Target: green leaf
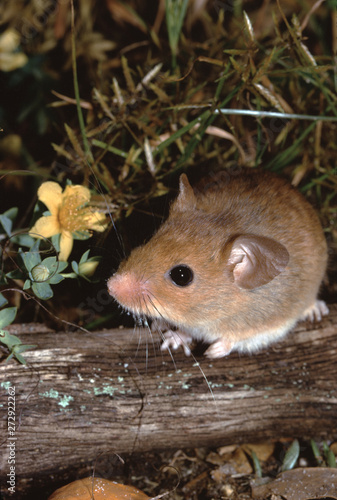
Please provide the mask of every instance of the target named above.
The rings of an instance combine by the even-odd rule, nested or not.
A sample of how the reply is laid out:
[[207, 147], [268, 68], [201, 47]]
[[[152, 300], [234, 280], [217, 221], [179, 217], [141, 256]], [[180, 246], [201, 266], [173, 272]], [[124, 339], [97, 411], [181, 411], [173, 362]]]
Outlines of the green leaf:
[[293, 469], [299, 457], [300, 451], [300, 447], [299, 443], [297, 439], [295, 439], [288, 449], [286, 453], [282, 464], [281, 469], [282, 472]]
[[264, 166], [264, 170], [270, 170], [274, 172], [280, 171], [285, 165], [289, 165], [296, 157], [301, 148], [303, 148], [303, 142], [305, 138], [316, 126], [316, 122], [312, 122], [296, 140], [286, 149], [281, 151], [269, 162]]
[[9, 237], [11, 236], [11, 232], [13, 223], [9, 218], [2, 214], [0, 216], [0, 222], [4, 230]]
[[26, 277], [26, 273], [25, 275], [20, 268], [16, 268], [18, 269], [14, 269], [14, 270], [7, 273], [6, 272], [6, 277], [10, 278], [11, 279], [23, 279]]
[[312, 438], [311, 441], [311, 445], [312, 451], [316, 460], [317, 464], [320, 465], [322, 464], [322, 457], [318, 447], [316, 443]]
[[17, 312], [17, 308], [15, 307], [11, 307], [3, 309], [0, 312], [0, 327], [1, 329], [8, 325], [12, 323], [12, 322], [15, 318]]
[[57, 273], [48, 280], [48, 283], [53, 284], [57, 284], [62, 281], [63, 281], [64, 277], [63, 275]]
[[62, 272], [68, 265], [68, 262], [60, 261], [54, 256], [55, 257], [49, 257], [43, 260], [42, 263], [45, 266], [49, 269], [51, 275]]
[[334, 454], [330, 448], [326, 441], [323, 441], [322, 446], [323, 446], [323, 450], [325, 461], [328, 467], [336, 468], [337, 466], [336, 462], [336, 458]]
[[20, 344], [17, 344], [15, 345], [13, 350], [14, 354], [19, 353], [21, 353], [33, 348], [36, 348], [37, 346], [38, 345], [34, 345], [22, 344], [20, 340]]
[[57, 272], [60, 273], [67, 267], [68, 267], [68, 262], [64, 262], [60, 260], [59, 259], [58, 264]]
[[23, 286], [23, 290], [26, 290], [30, 288], [31, 286], [31, 280], [27, 279], [24, 284]]
[[22, 355], [21, 357], [21, 353], [33, 348], [38, 347], [35, 345], [27, 345], [22, 344], [14, 346], [13, 350], [11, 354], [6, 360], [6, 362], [14, 355], [19, 362], [24, 365], [26, 365], [26, 361]]
[[89, 256], [90, 250], [88, 249], [82, 256], [79, 262], [79, 264], [80, 264], [87, 261]]
[[35, 241], [35, 239], [30, 236], [29, 235], [29, 234], [24, 233], [22, 234], [17, 234], [12, 236], [10, 241], [20, 246], [31, 248]]
[[6, 359], [5, 361], [6, 363], [13, 357], [13, 353], [11, 353]]
[[3, 296], [4, 295], [0, 293], [0, 308], [1, 308], [8, 303], [7, 299]]
[[39, 248], [41, 240], [39, 239], [33, 239], [33, 244], [30, 248], [30, 251], [33, 253], [39, 252]]
[[8, 358], [7, 356], [6, 362], [10, 360], [13, 355], [14, 355], [19, 362], [24, 365], [26, 365], [26, 360], [18, 353], [12, 353]]
[[153, 152], [153, 156], [163, 152], [165, 148], [188, 132], [197, 125], [200, 125], [201, 121], [207, 119], [212, 113], [208, 110], [207, 110], [195, 119], [190, 122], [186, 125], [185, 125], [175, 132], [171, 134], [169, 138], [163, 141], [155, 148]]
[[8, 283], [7, 282], [6, 276], [2, 270], [0, 270], [0, 285], [4, 285]]
[[77, 262], [76, 261], [72, 261], [71, 264], [73, 270], [78, 276], [79, 272], [79, 266]]
[[2, 226], [4, 230], [9, 237], [11, 236], [13, 223], [16, 217], [18, 212], [18, 208], [17, 207], [13, 207], [8, 210], [2, 214], [0, 216], [0, 223]]
[[250, 451], [254, 469], [256, 477], [262, 478], [262, 470], [260, 462], [254, 450], [252, 450]]
[[58, 262], [56, 257], [54, 256], [50, 257], [48, 257], [43, 260], [42, 263], [45, 266], [52, 272], [58, 271], [57, 270]]
[[59, 252], [60, 250], [60, 239], [61, 235], [59, 234], [58, 234], [51, 237], [51, 240], [56, 252]]
[[4, 330], [0, 330], [0, 342], [1, 342], [7, 346], [11, 351], [15, 345], [19, 345], [21, 342], [19, 338], [14, 335], [10, 334], [8, 331]]
[[18, 209], [17, 207], [13, 207], [5, 211], [3, 215], [4, 215], [8, 218], [9, 218], [13, 223], [16, 218], [18, 213]]
[[188, 4], [188, 0], [166, 0], [165, 4], [167, 29], [169, 38], [169, 42], [172, 54], [175, 57], [177, 53], [177, 49], [180, 36]]
[[336, 458], [332, 450], [330, 449], [329, 449], [326, 455], [326, 458], [328, 467], [333, 468], [337, 468]]
[[9, 355], [6, 359], [7, 363], [14, 355], [21, 364], [26, 364], [25, 359], [19, 354], [26, 351], [32, 348], [36, 347], [36, 345], [26, 345], [22, 344], [20, 339], [14, 335], [11, 335], [8, 331], [4, 330], [0, 330], [0, 342], [7, 346], [7, 348], [11, 351]]
[[28, 272], [29, 272], [36, 266], [41, 263], [41, 257], [39, 251], [37, 251], [30, 249], [30, 251], [28, 252], [24, 252], [20, 251], [20, 254], [23, 260], [25, 266]]
[[32, 289], [34, 293], [39, 299], [43, 300], [47, 300], [53, 297], [53, 292], [49, 284], [45, 282], [41, 283], [33, 283], [32, 285]]
[[68, 265], [68, 262], [60, 261], [58, 261], [57, 264], [57, 273], [61, 273]]

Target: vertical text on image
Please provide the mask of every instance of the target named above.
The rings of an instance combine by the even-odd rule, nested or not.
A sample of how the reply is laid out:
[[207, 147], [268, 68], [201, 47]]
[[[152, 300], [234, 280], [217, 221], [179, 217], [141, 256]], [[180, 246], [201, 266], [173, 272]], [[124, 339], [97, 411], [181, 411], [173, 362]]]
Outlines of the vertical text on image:
[[8, 491], [11, 493], [15, 493], [16, 479], [16, 471], [15, 467], [16, 459], [16, 422], [15, 417], [16, 413], [15, 402], [15, 387], [9, 385], [8, 390], [7, 409], [7, 426], [8, 436], [7, 443], [8, 457], [7, 461], [8, 465], [7, 479]]

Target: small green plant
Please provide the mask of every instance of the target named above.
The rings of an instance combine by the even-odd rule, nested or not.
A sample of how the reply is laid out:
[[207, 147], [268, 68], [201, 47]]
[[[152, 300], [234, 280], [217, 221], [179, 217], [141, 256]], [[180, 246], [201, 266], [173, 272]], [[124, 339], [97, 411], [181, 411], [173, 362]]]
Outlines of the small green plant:
[[166, 14], [166, 21], [170, 46], [172, 55], [172, 64], [173, 70], [176, 66], [176, 59], [179, 41], [188, 4], [188, 0], [166, 0], [165, 4]]
[[19, 250], [19, 256], [21, 257], [29, 276], [24, 282], [23, 291], [31, 288], [34, 293], [39, 299], [46, 300], [50, 299], [54, 295], [51, 286], [61, 282], [65, 277], [60, 273], [68, 266], [67, 262], [58, 261], [56, 257], [48, 257], [42, 261], [39, 251], [40, 240], [36, 240], [30, 249], [26, 252]]
[[0, 342], [5, 346], [6, 346], [10, 353], [6, 359], [7, 361], [14, 357], [22, 364], [27, 364], [24, 358], [21, 354], [26, 351], [37, 346], [34, 345], [24, 345], [19, 338], [11, 334], [6, 330], [3, 329], [13, 322], [15, 318], [17, 311], [17, 307], [10, 307], [0, 310]]
[[291, 444], [288, 449], [285, 455], [282, 463], [281, 470], [282, 472], [293, 469], [295, 466], [298, 460], [300, 453], [300, 447], [299, 442], [296, 438]]
[[333, 452], [325, 441], [322, 444], [322, 449], [323, 453], [321, 453], [319, 448], [316, 442], [312, 439], [310, 443], [311, 445], [312, 451], [318, 466], [324, 466], [328, 467], [335, 468], [337, 467], [336, 458]]
[[[34, 213], [40, 214], [30, 231], [20, 232], [12, 230], [19, 210], [15, 206], [0, 215], [0, 256], [2, 263], [0, 274], [0, 284], [4, 294], [9, 284], [14, 282], [17, 288], [25, 292], [29, 290], [38, 300], [50, 300], [54, 294], [53, 287], [65, 279], [74, 279], [83, 278], [90, 281], [99, 263], [99, 257], [89, 257], [89, 249], [84, 253], [77, 263], [74, 259], [71, 263], [72, 272], [64, 272], [69, 265], [68, 260], [73, 247], [74, 240], [79, 239], [83, 240], [92, 237], [93, 230], [104, 231], [107, 226], [104, 214], [97, 211], [90, 202], [91, 194], [88, 189], [82, 186], [67, 185], [63, 193], [61, 186], [54, 182], [46, 182], [41, 185], [38, 191], [39, 202]], [[8, 300], [0, 293], [0, 341], [10, 353], [6, 360], [15, 357], [20, 363], [26, 363], [21, 353], [35, 346], [24, 346], [18, 338], [3, 329], [15, 320], [17, 312], [17, 307], [5, 307]], [[41, 214], [40, 201], [48, 207], [49, 211]]]

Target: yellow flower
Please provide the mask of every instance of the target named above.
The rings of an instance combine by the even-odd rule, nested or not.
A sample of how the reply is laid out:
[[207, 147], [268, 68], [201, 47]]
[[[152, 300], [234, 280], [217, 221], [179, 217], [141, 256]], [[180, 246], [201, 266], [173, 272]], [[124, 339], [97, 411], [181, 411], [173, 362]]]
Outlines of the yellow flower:
[[91, 196], [89, 189], [79, 185], [68, 185], [63, 192], [61, 186], [54, 182], [44, 182], [38, 190], [38, 199], [44, 203], [49, 210], [51, 215], [44, 216], [37, 220], [35, 224], [31, 229], [29, 234], [34, 237], [49, 238], [54, 235], [61, 234], [59, 259], [62, 261], [67, 261], [73, 246], [73, 233], [81, 232], [91, 236], [91, 230], [103, 232], [106, 229], [107, 223], [105, 215], [96, 211], [88, 205]]
[[5, 71], [12, 71], [23, 66], [28, 62], [28, 58], [24, 53], [18, 50], [18, 48], [20, 41], [20, 36], [18, 32], [13, 29], [6, 29], [0, 37], [0, 70]]

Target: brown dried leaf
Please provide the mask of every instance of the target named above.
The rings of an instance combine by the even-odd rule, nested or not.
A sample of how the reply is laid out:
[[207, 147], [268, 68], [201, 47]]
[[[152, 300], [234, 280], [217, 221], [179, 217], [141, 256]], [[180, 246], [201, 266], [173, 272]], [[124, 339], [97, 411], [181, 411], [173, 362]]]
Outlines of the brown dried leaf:
[[130, 24], [136, 27], [145, 33], [148, 31], [145, 24], [142, 20], [132, 8], [117, 0], [106, 0], [106, 5], [115, 21], [121, 24], [126, 23]]
[[255, 37], [253, 27], [249, 17], [245, 11], [243, 11], [244, 21], [244, 25], [247, 33], [250, 40], [251, 44], [255, 44]]
[[242, 447], [236, 448], [233, 452], [220, 455], [217, 453], [211, 452], [207, 457], [207, 461], [215, 465], [219, 465], [219, 467], [213, 472], [212, 476], [214, 480], [218, 481], [219, 478], [221, 478], [233, 475], [244, 475], [251, 474], [253, 471], [247, 456]]
[[146, 494], [134, 487], [116, 483], [116, 482], [100, 478], [94, 478], [90, 477], [74, 481], [64, 486], [55, 491], [49, 498], [49, 500], [62, 500], [74, 498], [80, 498], [83, 500], [90, 500], [94, 496], [96, 500], [110, 499], [127, 498], [130, 500], [149, 500], [149, 498]]
[[93, 91], [93, 93], [95, 97], [99, 103], [101, 107], [107, 116], [113, 121], [115, 120], [115, 119], [108, 106], [104, 99], [104, 96], [97, 90], [99, 89], [94, 88]]
[[166, 93], [166, 92], [157, 85], [152, 83], [151, 82], [148, 86], [157, 96], [161, 102], [170, 102], [171, 100], [171, 99]]
[[[69, 97], [59, 93], [53, 90], [50, 92], [61, 100], [61, 102], [59, 101], [50, 104], [51, 107], [57, 107], [61, 105], [70, 104], [76, 105], [76, 99], [72, 98]], [[92, 110], [93, 108], [92, 104], [88, 101], [80, 100], [80, 102], [81, 108], [86, 109]]]
[[132, 78], [130, 69], [128, 65], [128, 61], [127, 61], [126, 57], [122, 56], [121, 59], [122, 67], [125, 80], [129, 91], [133, 93], [134, 92], [136, 87], [134, 83]]
[[242, 445], [242, 449], [248, 453], [249, 455], [253, 451], [254, 451], [259, 461], [265, 462], [273, 455], [275, 447], [275, 443], [269, 442], [264, 442], [266, 443], [252, 444], [248, 444]]
[[236, 445], [225, 445], [227, 446], [223, 446], [217, 450], [220, 456], [231, 453], [232, 453], [239, 447]]
[[51, 143], [51, 144], [53, 148], [58, 154], [58, 155], [63, 156], [68, 160], [69, 160], [71, 163], [74, 159], [71, 153], [69, 152], [63, 147], [54, 143]]
[[255, 486], [251, 484], [253, 499], [265, 498], [269, 495], [280, 495], [287, 500], [308, 500], [328, 498], [337, 499], [337, 470], [329, 468], [316, 467], [318, 468], [299, 468], [283, 472], [275, 480], [263, 485]]
[[88, 60], [96, 60], [102, 62], [108, 59], [107, 52], [111, 51], [116, 47], [116, 43], [110, 40], [105, 39], [101, 33], [97, 32], [88, 32], [85, 37], [79, 38], [76, 42], [76, 49], [77, 57], [82, 56]]
[[75, 151], [79, 156], [81, 158], [84, 160], [85, 156], [85, 154], [77, 138], [75, 133], [72, 128], [65, 124], [65, 129], [68, 137]]
[[266, 100], [268, 102], [279, 111], [282, 113], [284, 110], [280, 103], [275, 96], [270, 90], [266, 88], [262, 85], [258, 83], [254, 83], [254, 86], [259, 92]]
[[[245, 165], [246, 161], [245, 153], [238, 140], [233, 135], [226, 131], [217, 127], [213, 126], [209, 126], [205, 129], [207, 134], [216, 136], [229, 140], [234, 143], [238, 150], [240, 154], [243, 165], [244, 163]], [[194, 127], [198, 129], [198, 126]]]
[[330, 446], [331, 451], [335, 454], [336, 457], [337, 455], [337, 441], [333, 443]]

